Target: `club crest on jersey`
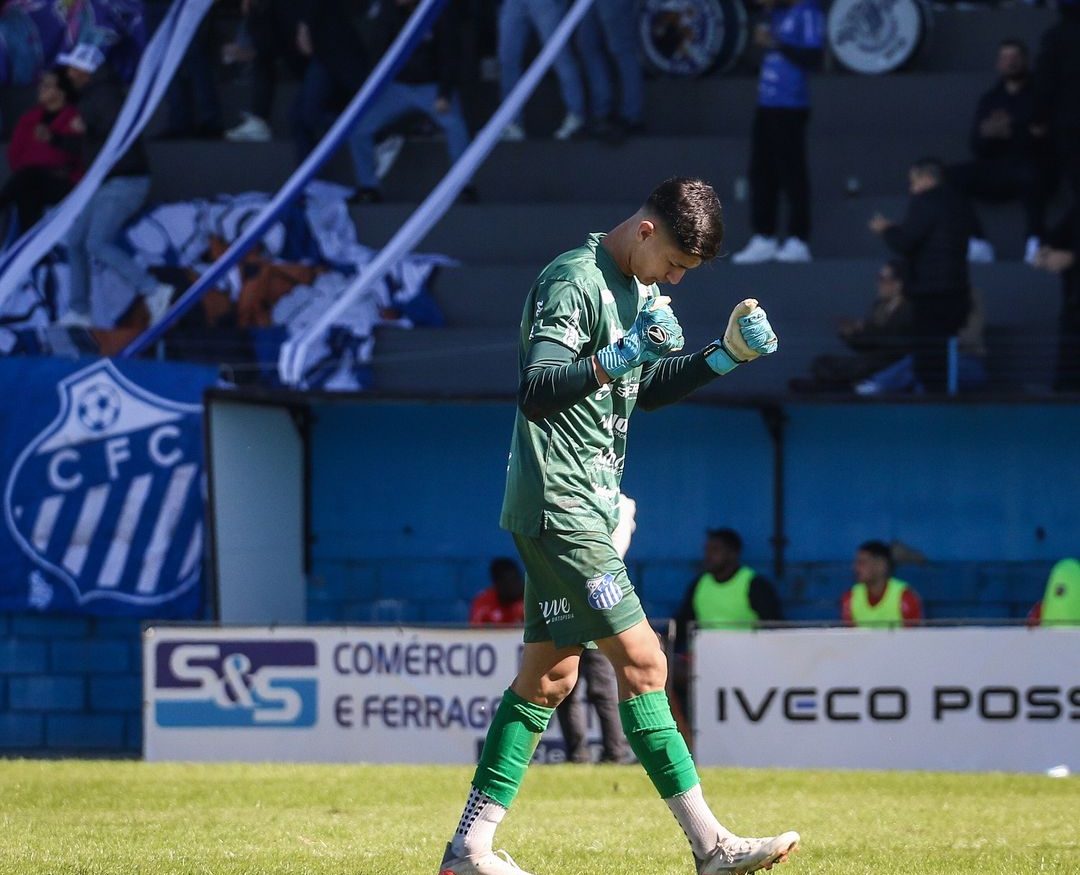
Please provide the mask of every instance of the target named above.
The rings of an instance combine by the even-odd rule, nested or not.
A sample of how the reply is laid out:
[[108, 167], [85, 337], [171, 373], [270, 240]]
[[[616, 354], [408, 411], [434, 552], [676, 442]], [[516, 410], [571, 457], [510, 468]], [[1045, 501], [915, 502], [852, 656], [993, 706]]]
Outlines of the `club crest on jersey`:
[[20, 452], [7, 479], [4, 495], [4, 516], [12, 537], [37, 568], [30, 576], [32, 603], [41, 608], [49, 606], [53, 585], [67, 585], [80, 605], [100, 598], [141, 605], [163, 604], [191, 588], [200, 578], [202, 553], [202, 497], [200, 477], [201, 408], [154, 395], [126, 378], [108, 361], [100, 361], [65, 378], [58, 383], [59, 411], [55, 419]]
[[616, 582], [614, 574], [609, 573], [586, 580], [587, 599], [590, 606], [597, 610], [607, 610], [618, 604], [623, 598], [622, 590]]
[[650, 325], [647, 330], [647, 334], [651, 342], [655, 344], [662, 344], [667, 340], [668, 336], [666, 329], [659, 325]]

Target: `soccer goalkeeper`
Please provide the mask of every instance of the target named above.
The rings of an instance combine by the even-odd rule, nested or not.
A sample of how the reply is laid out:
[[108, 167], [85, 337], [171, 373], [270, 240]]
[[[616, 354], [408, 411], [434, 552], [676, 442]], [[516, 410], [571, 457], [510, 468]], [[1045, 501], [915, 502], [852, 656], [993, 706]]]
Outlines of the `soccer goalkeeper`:
[[647, 410], [674, 403], [718, 376], [777, 348], [777, 338], [757, 301], [747, 300], [735, 307], [723, 336], [694, 354], [674, 356], [683, 346], [682, 329], [657, 283], [678, 284], [686, 272], [717, 256], [723, 236], [721, 206], [713, 189], [700, 179], [672, 178], [661, 184], [638, 211], [607, 234], [592, 234], [582, 246], [558, 257], [542, 271], [527, 297], [520, 328], [520, 387], [500, 524], [512, 534], [526, 570], [524, 650], [520, 669], [493, 717], [462, 817], [440, 867], [440, 875], [518, 875], [524, 871], [503, 851], [493, 852], [494, 833], [514, 799], [540, 737], [557, 706], [574, 686], [581, 648], [595, 646], [612, 662], [618, 680], [621, 722], [632, 749], [690, 841], [699, 875], [752, 872], [783, 861], [800, 841], [795, 831], [768, 838], [740, 838], [721, 826], [705, 802], [692, 758], [671, 714], [665, 691], [666, 658], [647, 620], [611, 535], [616, 526], [629, 416], [638, 404]]

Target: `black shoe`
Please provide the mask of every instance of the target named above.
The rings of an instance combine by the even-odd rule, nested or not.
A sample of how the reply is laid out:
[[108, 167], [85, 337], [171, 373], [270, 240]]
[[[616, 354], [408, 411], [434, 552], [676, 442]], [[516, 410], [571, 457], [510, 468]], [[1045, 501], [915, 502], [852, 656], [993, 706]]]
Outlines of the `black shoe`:
[[375, 204], [383, 202], [383, 196], [378, 188], [361, 187], [356, 189], [352, 195], [346, 201], [351, 205]]

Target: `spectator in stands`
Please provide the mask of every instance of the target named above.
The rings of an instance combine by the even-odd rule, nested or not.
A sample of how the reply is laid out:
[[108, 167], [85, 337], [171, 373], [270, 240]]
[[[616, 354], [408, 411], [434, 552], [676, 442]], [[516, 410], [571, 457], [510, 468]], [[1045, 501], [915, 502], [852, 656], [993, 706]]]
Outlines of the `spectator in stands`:
[[525, 586], [521, 570], [514, 560], [506, 557], [499, 557], [491, 561], [489, 568], [490, 586], [478, 594], [472, 601], [469, 620], [471, 625], [521, 625], [524, 621], [524, 590]]
[[1073, 558], [1067, 558], [1061, 560], [1054, 565], [1049, 575], [1042, 600], [1034, 605], [1028, 617], [1028, 625], [1080, 625], [1080, 562]]
[[943, 164], [933, 157], [915, 161], [909, 171], [909, 188], [911, 195], [906, 216], [901, 223], [894, 223], [878, 213], [870, 219], [869, 228], [881, 237], [891, 250], [906, 259], [908, 266], [906, 294], [912, 305], [912, 333], [916, 375], [924, 389], [931, 392], [941, 391], [946, 387], [947, 367], [947, 339], [956, 335], [968, 316], [971, 298], [967, 255], [968, 241], [973, 236], [977, 221], [969, 200], [945, 183]]
[[[216, 0], [196, 32], [167, 92], [168, 119], [167, 126], [160, 136], [164, 139], [220, 139], [224, 132], [220, 97], [215, 74], [216, 43], [215, 39], [216, 9], [222, 0]], [[146, 3], [148, 22], [152, 31], [156, 29], [167, 13], [172, 0], [156, 0]]]
[[84, 168], [82, 162], [83, 140], [86, 129], [75, 102], [78, 94], [64, 67], [43, 73], [38, 86], [37, 103], [19, 118], [12, 135], [7, 154], [11, 175], [0, 189], [0, 207], [14, 206], [18, 228], [24, 232], [40, 219], [46, 208], [57, 203], [64, 198], [81, 176]]
[[1047, 235], [1046, 244], [1038, 250], [1033, 261], [1033, 267], [1061, 275], [1062, 286], [1062, 306], [1059, 318], [1059, 336], [1054, 388], [1062, 392], [1080, 392], [1080, 261], [1080, 207], [1074, 207]]
[[[758, 25], [754, 33], [755, 43], [766, 51], [761, 68], [757, 104], [752, 131], [750, 170], [752, 237], [747, 246], [732, 257], [735, 264], [751, 264], [774, 260], [786, 262], [806, 262], [812, 260], [808, 244], [810, 233], [810, 191], [806, 152], [806, 129], [810, 116], [807, 76], [809, 71], [819, 67], [823, 58], [824, 17], [816, 0], [760, 0], [768, 15], [769, 21]], [[781, 192], [785, 194], [788, 204], [787, 237], [781, 246], [778, 236], [778, 211]]]
[[[543, 43], [549, 41], [563, 14], [565, 7], [561, 0], [501, 0], [498, 23], [498, 52], [501, 93], [504, 99], [522, 75], [522, 66], [531, 26]], [[568, 46], [557, 57], [554, 66], [566, 112], [564, 119], [554, 134], [556, 140], [567, 140], [579, 133], [585, 125], [585, 94], [575, 61]], [[525, 140], [525, 132], [520, 119], [507, 126], [502, 135], [504, 140], [513, 142]]]
[[1048, 140], [1059, 171], [1070, 188], [1074, 202], [1080, 203], [1080, 90], [1076, 87], [1080, 79], [1080, 0], [1059, 0], [1058, 7], [1061, 18], [1043, 36], [1034, 71], [1034, 95], [1035, 101], [1032, 134]]
[[692, 622], [715, 628], [749, 629], [764, 621], [779, 621], [783, 619], [781, 604], [778, 595], [769, 581], [742, 563], [742, 539], [736, 531], [730, 528], [707, 529], [702, 558], [702, 573], [689, 585], [675, 617], [675, 656], [671, 674], [671, 686], [680, 715], [688, 715], [690, 666], [689, 645], [689, 626]]
[[246, 31], [254, 52], [252, 71], [252, 93], [251, 110], [243, 113], [243, 122], [225, 132], [226, 139], [235, 142], [267, 142], [273, 137], [269, 121], [276, 87], [278, 62], [283, 61], [297, 79], [303, 79], [306, 67], [306, 59], [302, 51], [301, 21], [304, 5], [291, 0], [241, 0], [241, 9], [245, 17]]
[[[358, 186], [353, 202], [369, 203], [381, 201], [375, 158], [375, 134], [382, 128], [410, 112], [421, 111], [444, 131], [450, 162], [456, 161], [469, 145], [469, 136], [460, 101], [460, 46], [458, 40], [458, 21], [455, 4], [449, 3], [430, 32], [416, 48], [393, 82], [388, 84], [354, 129], [349, 140]], [[380, 0], [376, 26], [381, 34], [380, 53], [390, 44], [412, 14], [418, 0]], [[470, 190], [465, 197], [475, 196]]]
[[866, 627], [911, 627], [922, 621], [922, 606], [918, 594], [907, 583], [894, 577], [894, 561], [892, 551], [888, 544], [878, 540], [871, 540], [860, 545], [855, 556], [853, 571], [856, 583], [841, 599], [841, 616], [845, 624]]
[[[981, 293], [977, 287], [971, 287], [971, 305], [966, 321], [957, 334], [955, 387], [958, 392], [976, 391], [985, 387], [988, 381], [986, 365], [985, 322], [985, 310]], [[907, 392], [921, 393], [926, 389], [919, 381], [915, 369], [914, 355], [908, 354], [868, 376], [854, 387], [856, 394], [867, 395]]]
[[[637, 31], [636, 3], [632, 0], [597, 0], [578, 27], [576, 40], [588, 84], [593, 133], [603, 138], [618, 138], [644, 130], [644, 82]], [[615, 114], [612, 83], [608, 65], [608, 57], [613, 63], [619, 75], [619, 110]]]
[[[1048, 170], [1043, 142], [1032, 136], [1030, 128], [1034, 113], [1034, 92], [1031, 81], [1027, 47], [1021, 40], [1010, 38], [1002, 41], [998, 48], [996, 68], [1000, 78], [993, 88], [982, 95], [977, 105], [970, 139], [974, 160], [950, 167], [949, 180], [963, 193], [972, 199], [993, 202], [1022, 201], [1026, 214], [1026, 242], [1025, 257], [1029, 260], [1033, 257], [1043, 232], [1045, 178]], [[979, 235], [972, 243], [973, 260], [993, 261], [993, 247]]]
[[[346, 103], [362, 85], [367, 71], [366, 51], [345, 0], [308, 0], [303, 6], [297, 33], [297, 49], [307, 62], [301, 86], [292, 107], [291, 120], [298, 164], [304, 160], [332, 122], [334, 116], [333, 109]], [[391, 0], [379, 5], [381, 11], [395, 5]]]
[[815, 357], [811, 365], [811, 378], [794, 378], [789, 387], [797, 392], [848, 391], [909, 354], [911, 334], [911, 307], [904, 294], [905, 264], [902, 259], [892, 258], [880, 267], [877, 276], [877, 292], [869, 313], [863, 319], [846, 319], [841, 322], [838, 333], [840, 338], [854, 353], [845, 355], [826, 354]]
[[[127, 222], [145, 203], [150, 190], [150, 166], [144, 143], [140, 137], [120, 157], [70, 229], [65, 239], [70, 272], [68, 309], [59, 322], [67, 327], [91, 327], [92, 258], [107, 264], [143, 298], [151, 323], [158, 321], [168, 309], [174, 289], [171, 285], [160, 283], [117, 244], [117, 238]], [[71, 52], [58, 57], [58, 62], [67, 67], [67, 74], [79, 94], [79, 108], [86, 127], [84, 163], [89, 166], [103, 146], [123, 106], [123, 90], [107, 69], [102, 67], [103, 56], [96, 46], [81, 44]]]

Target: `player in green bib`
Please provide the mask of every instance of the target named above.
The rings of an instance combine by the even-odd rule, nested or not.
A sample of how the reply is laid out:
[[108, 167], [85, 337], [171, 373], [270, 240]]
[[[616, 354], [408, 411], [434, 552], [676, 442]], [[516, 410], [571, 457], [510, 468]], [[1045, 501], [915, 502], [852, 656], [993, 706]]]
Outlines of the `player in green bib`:
[[644, 614], [611, 535], [616, 526], [629, 420], [636, 406], [651, 409], [674, 403], [717, 377], [778, 347], [764, 310], [751, 298], [737, 305], [722, 336], [699, 352], [682, 356], [683, 331], [657, 283], [678, 284], [685, 274], [718, 255], [723, 236], [721, 206], [713, 189], [700, 179], [672, 178], [661, 184], [636, 213], [605, 234], [590, 235], [582, 246], [558, 257], [541, 272], [526, 299], [520, 330], [518, 411], [512, 437], [501, 525], [512, 533], [526, 570], [524, 650], [520, 669], [493, 717], [461, 820], [440, 866], [439, 875], [520, 875], [524, 871], [504, 852], [493, 852], [494, 831], [514, 800], [534, 750], [555, 709], [574, 686], [582, 647], [595, 645], [612, 662], [618, 680], [621, 722], [631, 747], [690, 841], [699, 875], [753, 872], [784, 860], [800, 841], [794, 831], [767, 838], [739, 838], [721, 825], [706, 804], [689, 750], [677, 729], [665, 694], [667, 660]]

